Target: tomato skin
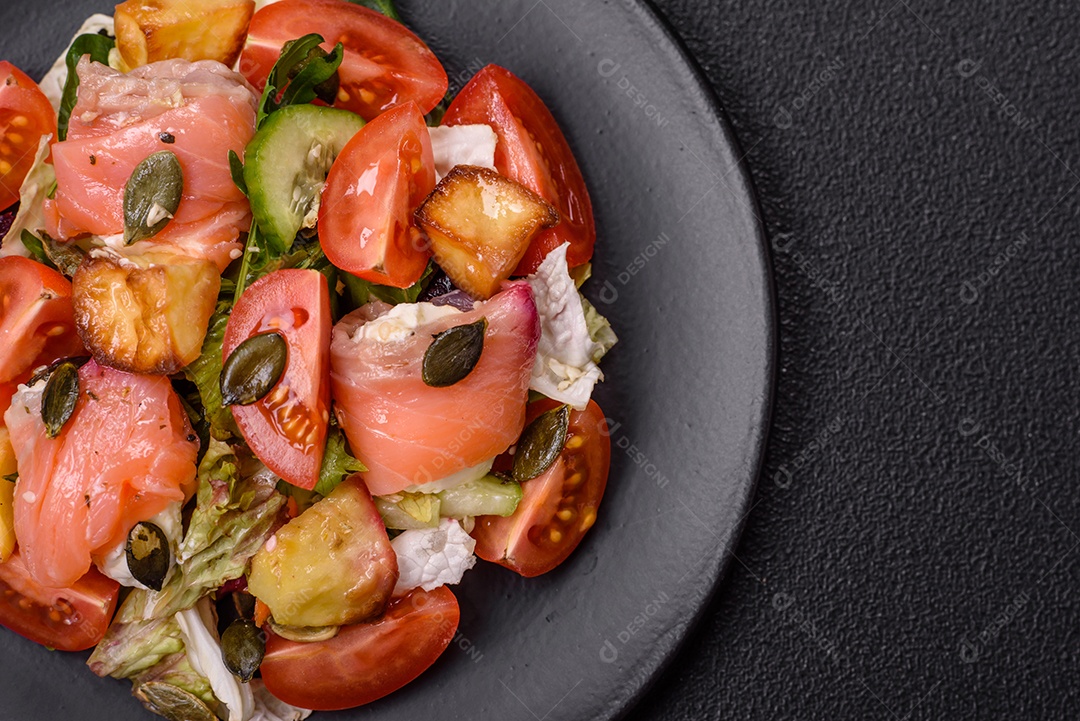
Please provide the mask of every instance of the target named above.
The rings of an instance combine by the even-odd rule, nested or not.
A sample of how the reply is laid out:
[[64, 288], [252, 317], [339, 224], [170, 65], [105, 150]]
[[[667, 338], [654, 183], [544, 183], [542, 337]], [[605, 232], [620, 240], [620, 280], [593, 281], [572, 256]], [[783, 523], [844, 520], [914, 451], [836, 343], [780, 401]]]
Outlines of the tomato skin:
[[63, 651], [81, 651], [91, 648], [101, 641], [115, 612], [119, 593], [119, 584], [93, 568], [70, 588], [57, 590], [41, 586], [30, 577], [17, 550], [8, 560], [0, 565], [0, 625], [39, 644]]
[[413, 212], [435, 187], [434, 161], [430, 139], [422, 113], [415, 103], [410, 102], [390, 110], [369, 123], [348, 142], [330, 170], [323, 193], [318, 226], [320, 241], [327, 257], [335, 266], [371, 282], [406, 289], [418, 281], [427, 265], [430, 251], [422, 233], [414, 226]]
[[18, 256], [0, 258], [0, 336], [0, 383], [12, 382], [37, 365], [49, 363], [60, 358], [83, 354], [85, 350], [76, 332], [70, 282], [58, 272], [38, 262]]
[[56, 117], [49, 101], [34, 81], [9, 62], [0, 60], [0, 137], [4, 142], [0, 144], [0, 210], [8, 208], [18, 200], [21, 186], [35, 159], [41, 137], [48, 134], [57, 135]]
[[265, 86], [266, 80], [285, 43], [311, 33], [318, 33], [327, 41], [321, 46], [328, 52], [340, 41], [346, 51], [339, 72], [342, 87], [333, 106], [354, 112], [369, 121], [393, 107], [411, 101], [416, 102], [424, 114], [430, 111], [444, 98], [448, 88], [448, 77], [437, 57], [418, 37], [401, 24], [373, 10], [339, 0], [282, 0], [258, 11], [252, 18], [247, 43], [240, 60], [240, 71], [260, 92]]
[[296, 643], [267, 632], [266, 654], [260, 670], [267, 689], [280, 700], [299, 707], [315, 710], [342, 710], [367, 704], [398, 690], [416, 678], [434, 663], [454, 638], [460, 619], [460, 611], [456, 598], [446, 586], [428, 592], [418, 589], [392, 602], [382, 617], [372, 622], [342, 627], [335, 639], [316, 643]]
[[248, 406], [233, 405], [231, 409], [240, 431], [256, 456], [276, 474], [293, 485], [310, 490], [317, 482], [325, 448], [330, 407], [329, 350], [332, 324], [326, 277], [314, 270], [284, 269], [265, 276], [246, 289], [232, 311], [223, 340], [223, 358], [227, 359], [237, 346], [252, 335], [277, 330], [287, 342], [288, 358], [281, 380], [264, 398]]
[[[605, 490], [610, 466], [610, 435], [604, 414], [593, 400], [584, 411], [571, 411], [567, 444], [560, 458], [542, 475], [523, 483], [523, 498], [514, 514], [505, 518], [490, 516], [478, 518], [472, 535], [477, 542], [475, 552], [482, 559], [499, 564], [526, 577], [534, 577], [551, 571], [569, 557], [595, 522], [597, 511]], [[526, 423], [560, 404], [548, 398], [529, 404]], [[570, 514], [566, 521], [557, 516], [560, 512]]]
[[527, 275], [534, 272], [548, 253], [566, 242], [571, 243], [566, 256], [570, 267], [582, 265], [592, 258], [596, 235], [592, 206], [584, 179], [571, 149], [551, 112], [532, 88], [511, 72], [497, 65], [488, 65], [477, 73], [450, 105], [443, 120], [443, 125], [489, 124], [499, 137], [494, 162], [499, 172], [536, 192], [557, 208], [561, 217], [561, 223], [536, 235], [514, 274]]

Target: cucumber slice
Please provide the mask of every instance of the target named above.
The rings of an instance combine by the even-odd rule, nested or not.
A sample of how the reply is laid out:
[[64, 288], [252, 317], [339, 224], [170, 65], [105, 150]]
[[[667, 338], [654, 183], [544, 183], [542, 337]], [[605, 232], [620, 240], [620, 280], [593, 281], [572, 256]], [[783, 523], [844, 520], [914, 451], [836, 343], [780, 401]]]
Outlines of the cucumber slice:
[[437, 494], [441, 501], [441, 513], [443, 517], [459, 519], [472, 516], [496, 515], [505, 517], [513, 514], [522, 498], [522, 489], [519, 483], [505, 480], [490, 474], [480, 479], [441, 492]]
[[244, 174], [254, 217], [270, 246], [285, 250], [290, 249], [298, 232], [316, 227], [322, 189], [331, 166], [346, 144], [365, 124], [360, 116], [344, 110], [306, 105], [297, 105], [283, 108], [271, 114], [246, 148]]
[[410, 530], [438, 527], [440, 519], [441, 503], [436, 495], [404, 492], [387, 496], [375, 497], [375, 504], [387, 528], [395, 530]]

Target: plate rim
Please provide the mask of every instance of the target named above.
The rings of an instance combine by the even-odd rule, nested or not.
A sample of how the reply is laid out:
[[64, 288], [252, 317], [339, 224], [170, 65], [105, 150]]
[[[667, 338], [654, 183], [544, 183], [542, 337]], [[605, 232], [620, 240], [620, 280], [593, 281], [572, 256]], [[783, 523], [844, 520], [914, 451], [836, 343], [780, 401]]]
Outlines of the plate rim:
[[746, 196], [753, 219], [755, 255], [762, 286], [765, 360], [764, 372], [765, 384], [760, 402], [758, 432], [753, 450], [752, 476], [735, 510], [739, 517], [712, 570], [712, 578], [707, 582], [708, 589], [692, 616], [676, 633], [666, 635], [648, 658], [643, 680], [616, 704], [608, 719], [621, 719], [637, 709], [680, 653], [686, 649], [692, 631], [703, 622], [705, 614], [717, 599], [720, 588], [728, 577], [734, 549], [740, 542], [747, 525], [765, 463], [775, 406], [779, 346], [777, 304], [772, 258], [759, 199], [747, 161], [747, 155], [737, 137], [731, 120], [704, 70], [667, 17], [649, 0], [632, 0], [647, 30], [659, 33], [666, 42], [656, 45], [656, 52], [666, 55], [689, 71], [689, 77], [701, 100], [710, 111], [709, 121], [714, 121], [727, 144], [736, 154], [732, 175], [738, 179], [736, 188]]

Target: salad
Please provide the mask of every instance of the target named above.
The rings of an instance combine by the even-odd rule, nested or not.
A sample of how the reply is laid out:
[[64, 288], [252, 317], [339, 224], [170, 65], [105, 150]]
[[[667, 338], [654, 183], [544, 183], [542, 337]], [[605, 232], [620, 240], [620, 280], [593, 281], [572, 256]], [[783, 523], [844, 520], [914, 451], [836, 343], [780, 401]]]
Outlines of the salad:
[[458, 634], [459, 605], [451, 589], [482, 558], [528, 578], [549, 572], [569, 556], [596, 521], [610, 466], [606, 418], [591, 396], [616, 335], [578, 289], [589, 277], [596, 234], [588, 192], [567, 141], [540, 96], [509, 70], [489, 64], [451, 98], [446, 73], [433, 51], [401, 23], [390, 0], [129, 0], [87, 21], [40, 85], [6, 61], [0, 70], [0, 624], [55, 651], [87, 651], [92, 673], [129, 681], [143, 706], [169, 719], [290, 720], [366, 704], [401, 688], [432, 665]]

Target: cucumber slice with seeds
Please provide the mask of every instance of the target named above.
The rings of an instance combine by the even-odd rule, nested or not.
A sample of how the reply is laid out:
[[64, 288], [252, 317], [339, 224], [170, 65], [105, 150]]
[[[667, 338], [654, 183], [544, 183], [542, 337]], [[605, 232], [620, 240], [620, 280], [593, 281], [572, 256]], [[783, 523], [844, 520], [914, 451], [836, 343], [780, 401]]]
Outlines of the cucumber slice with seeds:
[[482, 478], [442, 492], [437, 494], [441, 502], [440, 512], [443, 517], [461, 519], [466, 517], [491, 515], [507, 517], [513, 514], [521, 500], [523, 491], [519, 482], [507, 481], [490, 474]]
[[246, 148], [244, 174], [255, 219], [271, 246], [285, 250], [290, 249], [298, 233], [316, 228], [322, 189], [331, 166], [346, 144], [365, 124], [360, 116], [344, 110], [307, 105], [297, 105], [283, 108], [271, 114]]

